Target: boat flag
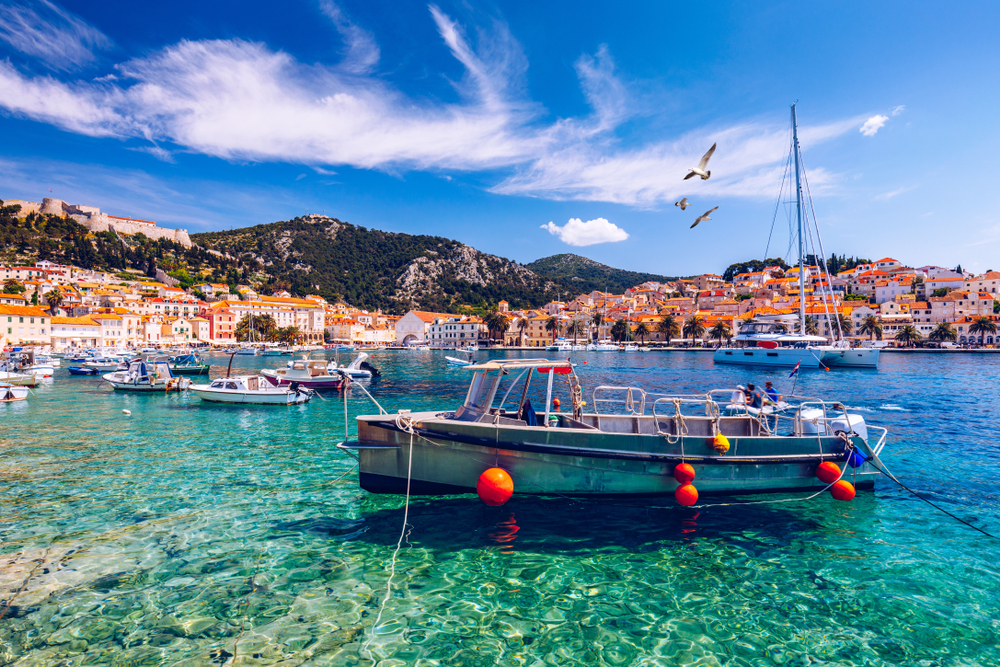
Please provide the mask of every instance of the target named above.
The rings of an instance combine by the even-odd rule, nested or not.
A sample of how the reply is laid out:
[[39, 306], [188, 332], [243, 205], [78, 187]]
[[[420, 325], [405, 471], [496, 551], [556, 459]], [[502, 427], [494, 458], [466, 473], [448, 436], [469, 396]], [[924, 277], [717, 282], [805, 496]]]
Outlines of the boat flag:
[[800, 366], [801, 362], [800, 360], [793, 369], [790, 374], [789, 377], [794, 377], [796, 376]]

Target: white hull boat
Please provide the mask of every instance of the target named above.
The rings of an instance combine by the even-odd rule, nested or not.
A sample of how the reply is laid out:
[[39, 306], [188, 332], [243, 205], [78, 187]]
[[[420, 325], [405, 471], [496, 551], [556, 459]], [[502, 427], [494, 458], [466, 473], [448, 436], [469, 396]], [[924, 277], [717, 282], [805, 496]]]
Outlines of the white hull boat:
[[0, 371], [0, 382], [16, 386], [33, 387], [37, 386], [40, 382], [40, 378], [30, 374], [15, 373], [4, 371]]
[[472, 365], [474, 362], [467, 359], [463, 359], [449, 356], [446, 356], [446, 360], [449, 365], [457, 366], [461, 367], [468, 366]]
[[[327, 371], [332, 374], [338, 372], [345, 374], [354, 379], [370, 379], [371, 377], [380, 375], [379, 371], [366, 361], [369, 357], [368, 353], [361, 352], [357, 356], [350, 364], [338, 367], [335, 361], [327, 365]], [[288, 367], [292, 367], [292, 362], [289, 362]]]
[[287, 386], [278, 387], [272, 386], [263, 376], [252, 375], [248, 376], [237, 376], [217, 379], [208, 384], [193, 384], [188, 388], [202, 400], [216, 403], [274, 405], [291, 405], [309, 402], [313, 394], [311, 390], [298, 387], [294, 389]]
[[137, 359], [130, 362], [127, 369], [104, 375], [102, 379], [110, 384], [115, 390], [148, 392], [153, 391], [181, 391], [187, 389], [191, 383], [190, 378], [174, 376], [171, 371], [166, 357], [156, 361], [148, 361]]
[[27, 386], [17, 386], [6, 383], [0, 383], [0, 403], [12, 402], [26, 400], [29, 390]]

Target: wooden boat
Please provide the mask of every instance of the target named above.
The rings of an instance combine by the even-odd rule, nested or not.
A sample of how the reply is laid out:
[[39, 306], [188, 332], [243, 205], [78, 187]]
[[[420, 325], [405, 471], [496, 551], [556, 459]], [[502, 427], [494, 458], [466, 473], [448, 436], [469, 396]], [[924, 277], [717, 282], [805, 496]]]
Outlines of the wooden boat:
[[271, 385], [263, 376], [254, 375], [219, 378], [208, 384], [193, 384], [188, 388], [204, 401], [235, 404], [289, 405], [309, 402], [314, 392], [297, 384], [279, 387]]
[[0, 383], [0, 403], [5, 403], [26, 400], [29, 390], [28, 386], [18, 386], [7, 383]]
[[[797, 404], [783, 413], [771, 415], [724, 414], [732, 389], [715, 390], [696, 395], [655, 395], [633, 387], [596, 387], [585, 412], [579, 381], [570, 364], [549, 359], [520, 360], [495, 360], [467, 367], [473, 376], [465, 401], [455, 409], [358, 416], [358, 440], [339, 445], [358, 457], [361, 487], [375, 493], [403, 494], [408, 489], [408, 465], [412, 462], [409, 493], [431, 495], [475, 492], [478, 478], [487, 468], [504, 468], [515, 482], [515, 493], [587, 496], [652, 496], [673, 494], [680, 484], [674, 477], [674, 468], [682, 462], [691, 465], [696, 473], [694, 483], [702, 495], [824, 490], [827, 485], [816, 477], [819, 464], [854, 456], [846, 478], [858, 488], [871, 489], [879, 473], [874, 464], [886, 441], [886, 430], [866, 424], [863, 416], [848, 413], [840, 403], [797, 397]], [[567, 412], [555, 411], [556, 393], [572, 408]]]
[[103, 380], [112, 385], [115, 390], [134, 391], [180, 391], [188, 388], [191, 382], [188, 378], [174, 376], [171, 371], [166, 357], [162, 357], [154, 361], [148, 361], [138, 358], [131, 361], [126, 369], [103, 375]]
[[341, 389], [347, 386], [351, 381], [348, 376], [338, 371], [331, 374], [327, 369], [327, 362], [322, 360], [300, 360], [291, 362], [286, 369], [261, 369], [260, 374], [266, 378], [269, 383], [275, 386], [289, 385], [295, 383], [310, 389]]

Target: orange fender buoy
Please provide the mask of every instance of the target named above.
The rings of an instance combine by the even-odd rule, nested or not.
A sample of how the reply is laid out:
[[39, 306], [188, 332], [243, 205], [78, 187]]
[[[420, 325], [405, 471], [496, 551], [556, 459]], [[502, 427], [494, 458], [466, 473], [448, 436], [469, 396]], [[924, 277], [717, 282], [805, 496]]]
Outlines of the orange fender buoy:
[[841, 477], [841, 469], [837, 464], [831, 461], [823, 461], [817, 468], [816, 475], [819, 480], [825, 484], [830, 484]]
[[839, 480], [830, 489], [831, 494], [835, 499], [843, 501], [851, 501], [855, 496], [855, 487], [849, 482], [845, 480]]
[[699, 495], [697, 489], [691, 484], [681, 484], [675, 491], [675, 499], [680, 505], [687, 506], [694, 505], [698, 500]]
[[494, 467], [486, 470], [480, 476], [477, 482], [476, 488], [479, 498], [486, 504], [492, 506], [504, 505], [511, 497], [514, 489], [512, 478], [504, 469]]
[[681, 485], [688, 484], [695, 479], [695, 470], [690, 464], [684, 463], [680, 463], [675, 468], [673, 474], [676, 481]]
[[712, 439], [712, 446], [718, 454], [725, 454], [730, 448], [730, 444], [727, 438], [723, 434], [719, 433]]

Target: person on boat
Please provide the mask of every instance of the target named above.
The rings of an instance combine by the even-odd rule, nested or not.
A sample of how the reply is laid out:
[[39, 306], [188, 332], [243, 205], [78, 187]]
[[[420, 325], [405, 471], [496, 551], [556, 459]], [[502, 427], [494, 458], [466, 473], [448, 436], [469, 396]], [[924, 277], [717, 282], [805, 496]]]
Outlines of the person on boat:
[[749, 392], [749, 403], [753, 408], [760, 409], [770, 401], [767, 396], [761, 389], [757, 388], [752, 383], [748, 383], [747, 388]]
[[731, 403], [737, 405], [745, 405], [747, 402], [747, 396], [745, 392], [745, 387], [742, 385], [737, 385], [736, 389], [733, 393], [730, 400]]
[[783, 396], [777, 393], [773, 386], [772, 381], [765, 381], [765, 387], [764, 392], [769, 400], [772, 402], [777, 403], [783, 400]]

